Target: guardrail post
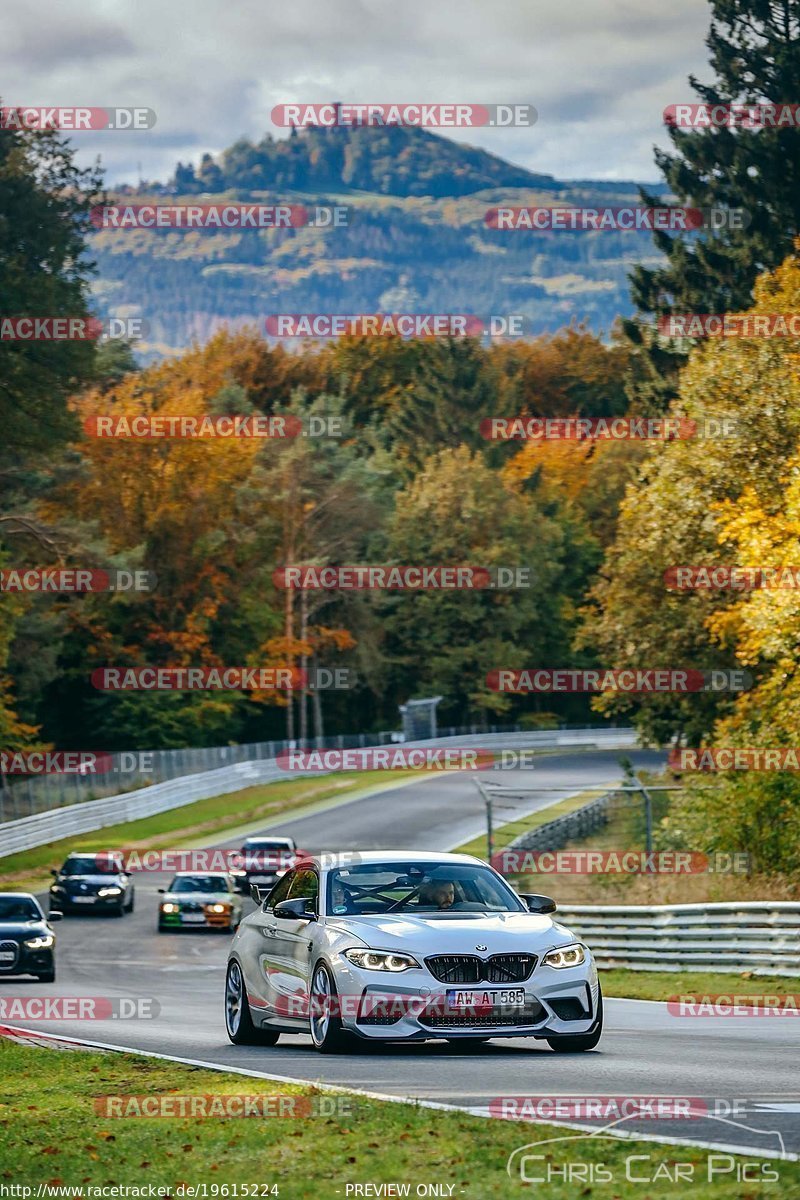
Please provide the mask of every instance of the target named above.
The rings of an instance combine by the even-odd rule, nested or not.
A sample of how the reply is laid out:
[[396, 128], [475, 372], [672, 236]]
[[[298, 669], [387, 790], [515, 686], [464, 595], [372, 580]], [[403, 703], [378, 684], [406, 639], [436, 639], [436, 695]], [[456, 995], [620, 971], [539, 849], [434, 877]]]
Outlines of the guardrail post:
[[647, 855], [651, 855], [653, 848], [652, 823], [652, 801], [649, 793], [637, 775], [633, 775], [633, 779], [641, 792], [644, 799], [645, 811], [645, 827], [646, 851]]

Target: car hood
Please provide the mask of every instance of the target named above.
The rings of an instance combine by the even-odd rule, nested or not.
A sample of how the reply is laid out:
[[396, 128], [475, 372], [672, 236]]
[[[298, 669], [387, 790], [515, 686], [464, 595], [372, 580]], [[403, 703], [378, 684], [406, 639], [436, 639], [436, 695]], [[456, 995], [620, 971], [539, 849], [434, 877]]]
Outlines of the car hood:
[[402, 951], [415, 948], [425, 954], [446, 953], [475, 954], [479, 944], [488, 948], [481, 954], [538, 951], [575, 939], [571, 932], [545, 915], [519, 913], [497, 914], [465, 913], [411, 917], [403, 914], [389, 914], [367, 918], [351, 917], [328, 919], [331, 926], [360, 939], [367, 945], [376, 948]]
[[235, 897], [229, 893], [224, 893], [214, 892], [210, 893], [192, 892], [166, 892], [162, 898], [162, 902], [180, 903], [194, 902], [198, 902], [202, 904], [225, 903], [232, 903]]
[[7, 938], [29, 938], [52, 933], [44, 921], [37, 919], [28, 921], [0, 921], [0, 940]]

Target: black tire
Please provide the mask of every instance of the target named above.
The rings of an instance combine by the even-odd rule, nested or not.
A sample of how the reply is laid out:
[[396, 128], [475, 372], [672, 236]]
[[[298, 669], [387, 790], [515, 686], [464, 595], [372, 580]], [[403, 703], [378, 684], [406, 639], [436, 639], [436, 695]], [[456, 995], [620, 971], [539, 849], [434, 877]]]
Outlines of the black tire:
[[226, 973], [225, 994], [225, 1018], [226, 1030], [230, 1041], [237, 1045], [275, 1045], [280, 1037], [279, 1032], [255, 1028], [247, 999], [241, 967], [236, 959], [230, 959]]
[[134, 912], [135, 902], [135, 893], [132, 891], [129, 903], [126, 908], [126, 912], [130, 914]]
[[116, 918], [121, 918], [125, 915], [126, 909], [122, 903], [114, 907], [111, 911], [111, 915]]
[[579, 1035], [555, 1035], [546, 1039], [551, 1049], [558, 1053], [572, 1053], [583, 1052], [595, 1049], [601, 1037], [603, 1028], [603, 1006], [602, 995], [598, 986], [598, 1007], [597, 1014], [594, 1024], [587, 1033]]
[[319, 1052], [325, 1054], [341, 1053], [352, 1046], [351, 1036], [343, 1029], [341, 1019], [338, 1013], [338, 995], [332, 974], [326, 963], [319, 961], [313, 970], [311, 986], [309, 1026], [313, 1046]]
[[50, 983], [55, 982], [56, 976], [55, 968], [52, 971], [44, 973], [39, 973], [37, 977], [40, 983]]

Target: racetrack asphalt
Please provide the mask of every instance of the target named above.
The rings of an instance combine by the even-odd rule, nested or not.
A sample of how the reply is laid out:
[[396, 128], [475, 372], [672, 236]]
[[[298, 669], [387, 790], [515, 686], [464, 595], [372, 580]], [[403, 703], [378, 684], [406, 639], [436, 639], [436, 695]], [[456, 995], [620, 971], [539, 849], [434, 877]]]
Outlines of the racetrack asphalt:
[[[501, 1097], [537, 1096], [668, 1097], [693, 1098], [692, 1118], [630, 1120], [619, 1127], [630, 1134], [735, 1147], [770, 1156], [800, 1153], [800, 1093], [798, 1082], [800, 1023], [791, 1017], [690, 1017], [670, 1015], [664, 1003], [607, 999], [604, 1034], [597, 1050], [579, 1055], [555, 1055], [544, 1042], [527, 1039], [494, 1040], [477, 1050], [436, 1041], [410, 1046], [364, 1046], [349, 1054], [323, 1057], [314, 1052], [308, 1037], [284, 1035], [276, 1047], [238, 1047], [228, 1043], [221, 1004], [229, 937], [211, 930], [156, 933], [157, 889], [166, 885], [170, 876], [148, 872], [136, 876], [136, 912], [120, 920], [91, 914], [67, 917], [57, 926], [58, 978], [54, 985], [7, 977], [0, 982], [0, 998], [60, 996], [155, 997], [160, 1010], [154, 1019], [71, 1021], [4, 1020], [7, 1024], [122, 1047], [172, 1055], [212, 1065], [464, 1107], [477, 1112], [496, 1112]], [[447, 850], [484, 830], [484, 802], [467, 774], [444, 774], [249, 831], [291, 834], [305, 851], [388, 848]], [[541, 758], [532, 771], [502, 772], [507, 788], [540, 787], [495, 816], [500, 821], [556, 803], [566, 795], [619, 780], [619, 751], [560, 752]], [[664, 757], [651, 751], [624, 751], [637, 768], [656, 766]], [[701, 1115], [703, 1102], [726, 1117]], [[576, 1129], [605, 1125], [575, 1120]], [[497, 778], [499, 772], [479, 772], [481, 778]], [[547, 889], [559, 896], [555, 879]]]

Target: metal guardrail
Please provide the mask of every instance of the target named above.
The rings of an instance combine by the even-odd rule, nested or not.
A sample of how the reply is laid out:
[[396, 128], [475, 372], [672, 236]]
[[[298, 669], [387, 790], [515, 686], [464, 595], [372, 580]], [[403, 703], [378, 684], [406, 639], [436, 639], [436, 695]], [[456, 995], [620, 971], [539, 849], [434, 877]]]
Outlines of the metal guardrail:
[[[36, 813], [119, 794], [122, 790], [130, 791], [166, 781], [254, 760], [274, 760], [279, 753], [299, 746], [299, 741], [273, 740], [247, 744], [148, 751], [128, 751], [103, 753], [104, 769], [102, 773], [69, 773], [20, 778], [12, 776], [0, 777], [0, 823], [19, 819]], [[311, 750], [364, 748], [392, 744], [403, 739], [399, 731], [381, 731], [376, 733], [340, 734], [303, 740], [304, 747]], [[492, 725], [483, 730], [477, 725], [439, 729], [438, 739], [482, 739], [488, 736], [516, 735], [521, 733], [520, 725]], [[569, 733], [571, 727], [564, 725], [557, 730]]]
[[588, 836], [607, 823], [609, 804], [613, 793], [606, 793], [569, 813], [541, 825], [518, 836], [504, 849], [511, 850], [523, 849], [542, 851], [559, 849], [572, 839]]
[[[17, 852], [183, 806], [198, 800], [237, 791], [255, 784], [288, 779], [289, 775], [272, 759], [256, 759], [209, 771], [196, 773], [113, 796], [57, 808], [0, 824], [0, 859]], [[579, 746], [628, 747], [636, 744], [636, 732], [631, 729], [595, 729], [453, 736], [406, 744], [406, 746], [446, 746], [454, 742], [490, 749], [558, 748]], [[296, 777], [303, 772], [291, 772]]]
[[707, 971], [800, 977], [800, 903], [767, 901], [649, 906], [628, 905], [606, 906], [559, 904], [557, 917], [585, 941], [601, 967], [654, 971]]
[[254, 785], [286, 778], [286, 773], [273, 761], [245, 762], [207, 772], [199, 773], [114, 796], [46, 811], [0, 825], [0, 859], [17, 852], [118, 824], [143, 818], [200, 800], [241, 790]]

